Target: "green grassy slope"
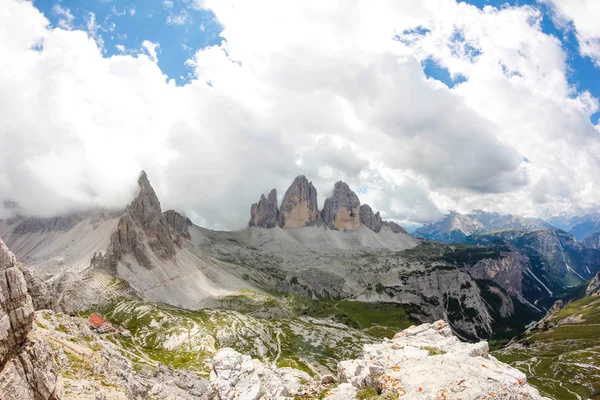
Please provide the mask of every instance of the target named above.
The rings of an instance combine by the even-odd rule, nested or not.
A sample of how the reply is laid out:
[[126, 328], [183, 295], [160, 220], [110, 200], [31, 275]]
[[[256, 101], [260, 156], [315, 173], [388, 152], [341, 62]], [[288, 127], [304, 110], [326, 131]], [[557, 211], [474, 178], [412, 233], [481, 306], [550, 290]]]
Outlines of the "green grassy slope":
[[582, 298], [569, 304], [562, 310], [526, 333], [519, 341], [494, 353], [496, 357], [520, 369], [529, 376], [529, 381], [545, 394], [554, 399], [600, 399], [600, 296]]

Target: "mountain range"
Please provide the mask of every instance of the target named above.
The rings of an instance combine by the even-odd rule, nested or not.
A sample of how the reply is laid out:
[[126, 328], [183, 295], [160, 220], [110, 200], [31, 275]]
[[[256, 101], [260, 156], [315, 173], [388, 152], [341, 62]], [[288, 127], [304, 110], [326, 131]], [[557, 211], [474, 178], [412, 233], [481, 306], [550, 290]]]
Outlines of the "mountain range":
[[304, 176], [296, 177], [279, 203], [275, 189], [250, 206], [249, 226], [237, 231], [215, 231], [196, 226], [192, 221], [174, 210], [164, 211], [146, 173], [139, 175], [139, 193], [123, 211], [98, 210], [51, 218], [16, 217], [0, 221], [0, 235], [22, 263], [24, 275], [34, 307], [72, 315], [99, 312], [130, 330], [134, 341], [116, 343], [145, 363], [164, 362], [204, 372], [219, 348], [231, 347], [280, 366], [293, 366], [315, 374], [332, 373], [341, 360], [358, 355], [360, 347], [411, 325], [445, 320], [453, 334], [466, 341], [486, 339], [505, 341], [523, 333], [530, 324], [538, 322], [559, 298], [566, 300], [579, 298], [581, 289], [600, 269], [600, 250], [580, 243], [574, 236], [540, 220], [478, 211], [465, 215], [453, 212], [441, 221], [425, 226], [412, 235], [394, 221], [386, 221], [342, 181], [337, 182], [320, 211], [316, 187]]

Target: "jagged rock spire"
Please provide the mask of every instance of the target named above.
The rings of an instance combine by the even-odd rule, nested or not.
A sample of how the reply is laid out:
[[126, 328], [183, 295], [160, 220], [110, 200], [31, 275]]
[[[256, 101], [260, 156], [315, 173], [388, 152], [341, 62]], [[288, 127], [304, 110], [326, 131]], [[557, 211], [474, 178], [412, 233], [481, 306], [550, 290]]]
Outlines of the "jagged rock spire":
[[132, 253], [142, 265], [149, 267], [150, 263], [148, 257], [143, 251], [142, 238], [138, 233], [138, 229], [144, 232], [149, 246], [155, 254], [162, 258], [168, 259], [175, 257], [175, 248], [169, 226], [162, 212], [159, 200], [146, 174], [143, 170], [138, 180], [140, 191], [138, 195], [127, 208], [127, 213], [119, 219], [118, 230], [111, 238], [111, 242], [114, 254], [119, 258], [126, 253]]
[[379, 211], [374, 214], [370, 206], [366, 204], [360, 205], [360, 222], [367, 227], [375, 232], [380, 232], [384, 224], [380, 215]]
[[263, 194], [259, 202], [251, 205], [251, 218], [249, 222], [249, 226], [257, 226], [267, 228], [272, 228], [276, 226], [279, 212], [277, 202], [277, 194], [276, 189], [272, 189], [267, 198]]
[[278, 222], [279, 226], [285, 229], [302, 227], [307, 226], [319, 225], [322, 223], [320, 214], [318, 209], [317, 198], [317, 189], [307, 179], [304, 175], [297, 176], [293, 183], [287, 190], [284, 196], [278, 217]]
[[335, 185], [332, 195], [325, 200], [324, 208], [322, 212], [322, 217], [324, 222], [328, 228], [336, 230], [355, 230], [359, 229], [361, 223], [360, 216], [360, 201], [357, 195], [349, 187], [345, 182], [339, 181]]

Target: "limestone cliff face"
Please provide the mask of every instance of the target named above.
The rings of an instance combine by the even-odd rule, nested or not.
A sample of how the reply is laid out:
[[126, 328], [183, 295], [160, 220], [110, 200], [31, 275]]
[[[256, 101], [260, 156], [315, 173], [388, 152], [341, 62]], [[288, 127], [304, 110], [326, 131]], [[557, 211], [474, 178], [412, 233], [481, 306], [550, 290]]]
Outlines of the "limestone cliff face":
[[367, 227], [375, 232], [380, 232], [384, 224], [382, 220], [379, 212], [374, 214], [370, 206], [366, 204], [360, 205], [360, 222]]
[[278, 224], [281, 228], [286, 229], [296, 228], [308, 226], [320, 225], [322, 222], [317, 203], [317, 191], [311, 182], [309, 182], [305, 176], [301, 175], [296, 178], [285, 194], [282, 203], [278, 218]]
[[163, 213], [163, 214], [167, 222], [176, 233], [187, 239], [191, 238], [188, 227], [193, 225], [190, 219], [183, 216], [177, 212], [173, 210], [169, 210]]
[[325, 200], [322, 216], [324, 222], [328, 228], [336, 230], [347, 231], [358, 230], [361, 224], [360, 211], [360, 201], [358, 197], [349, 187], [346, 183], [339, 181], [335, 185], [332, 195]]
[[[165, 217], [162, 213], [160, 203], [147, 177], [146, 173], [142, 172], [138, 181], [140, 193], [128, 207], [126, 213], [120, 218], [117, 231], [111, 237], [111, 250], [118, 260], [125, 254], [132, 254], [141, 265], [150, 268], [151, 264], [145, 249], [145, 241], [154, 254], [164, 259], [173, 259], [175, 255], [174, 239], [171, 233], [171, 229]], [[172, 220], [175, 221], [175, 215]]]
[[526, 257], [515, 251], [511, 251], [496, 259], [492, 258], [484, 259], [471, 266], [467, 267], [468, 272], [474, 279], [486, 279], [496, 283], [510, 294], [517, 296], [522, 295], [522, 281], [524, 269], [528, 267], [528, 261]]
[[163, 213], [163, 214], [168, 224], [172, 229], [172, 233], [174, 236], [174, 242], [179, 248], [183, 248], [183, 239], [191, 239], [191, 236], [189, 232], [189, 226], [192, 226], [193, 224], [189, 218], [184, 217], [180, 214], [173, 210], [169, 210]]
[[5, 400], [20, 399], [24, 400], [53, 399], [60, 399], [61, 388], [57, 381], [57, 367], [50, 349], [46, 343], [39, 341], [35, 343], [27, 341], [27, 335], [32, 329], [34, 310], [31, 297], [27, 294], [27, 286], [23, 275], [17, 266], [14, 254], [9, 250], [0, 238], [0, 390], [0, 398]]
[[251, 218], [249, 222], [249, 226], [255, 226], [267, 228], [272, 228], [276, 226], [279, 212], [277, 201], [277, 193], [275, 189], [272, 189], [267, 198], [262, 194], [260, 201], [251, 205]]
[[32, 299], [32, 302], [35, 310], [53, 309], [53, 297], [49, 288], [34, 272], [27, 268], [23, 268], [23, 274], [28, 288], [28, 292]]

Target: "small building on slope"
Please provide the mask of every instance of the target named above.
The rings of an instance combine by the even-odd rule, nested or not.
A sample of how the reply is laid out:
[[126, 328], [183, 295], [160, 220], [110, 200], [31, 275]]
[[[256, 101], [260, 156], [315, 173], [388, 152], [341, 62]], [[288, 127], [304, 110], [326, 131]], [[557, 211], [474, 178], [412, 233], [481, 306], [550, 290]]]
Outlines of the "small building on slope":
[[88, 322], [90, 323], [90, 328], [100, 333], [110, 332], [114, 330], [111, 323], [105, 319], [101, 316], [95, 313], [90, 315]]

